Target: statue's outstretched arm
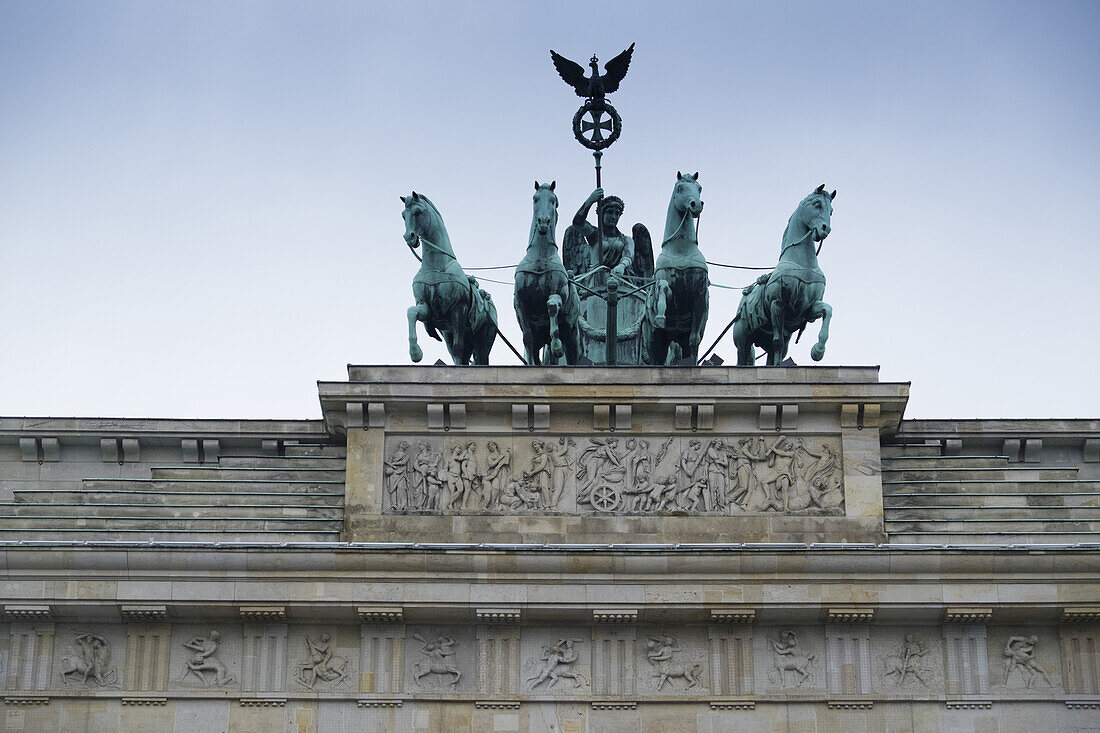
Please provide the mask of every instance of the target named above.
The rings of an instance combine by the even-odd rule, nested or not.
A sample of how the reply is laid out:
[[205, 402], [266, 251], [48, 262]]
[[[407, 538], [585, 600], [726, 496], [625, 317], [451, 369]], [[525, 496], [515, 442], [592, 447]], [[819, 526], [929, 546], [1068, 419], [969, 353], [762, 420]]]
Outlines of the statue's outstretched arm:
[[575, 215], [572, 222], [574, 226], [581, 228], [586, 226], [590, 226], [587, 221], [588, 213], [593, 205], [604, 195], [603, 188], [596, 188], [585, 201]]

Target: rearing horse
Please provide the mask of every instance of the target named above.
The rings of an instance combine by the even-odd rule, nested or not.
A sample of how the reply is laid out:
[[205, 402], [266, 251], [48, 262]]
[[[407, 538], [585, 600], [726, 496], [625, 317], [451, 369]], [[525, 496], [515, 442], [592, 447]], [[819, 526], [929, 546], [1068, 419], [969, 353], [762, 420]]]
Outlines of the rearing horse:
[[414, 250], [424, 243], [421, 265], [413, 280], [412, 287], [416, 305], [408, 309], [410, 356], [413, 362], [419, 362], [424, 355], [417, 342], [416, 321], [422, 321], [428, 335], [438, 340], [442, 337], [455, 364], [466, 365], [473, 359], [474, 364], [487, 365], [490, 352], [498, 332], [496, 309], [489, 295], [478, 287], [477, 281], [465, 273], [456, 258], [440, 213], [428, 198], [414, 191], [409, 197], [400, 197], [405, 207], [402, 215], [405, 221], [405, 243]]
[[641, 328], [642, 362], [653, 365], [673, 364], [686, 356], [697, 362], [699, 347], [708, 316], [709, 300], [709, 274], [705, 259], [698, 247], [696, 221], [703, 208], [698, 173], [685, 175], [678, 172], [667, 213], [664, 235], [654, 271], [655, 283], [649, 295]]
[[533, 216], [526, 254], [517, 266], [515, 275], [514, 306], [523, 335], [527, 364], [540, 365], [542, 348], [549, 345], [550, 356], [554, 362], [564, 354], [568, 365], [576, 364], [580, 348], [580, 328], [579, 324], [580, 300], [559, 255], [555, 237], [557, 218], [558, 199], [554, 191], [557, 183], [543, 184], [535, 180], [535, 193], [533, 199]]
[[811, 357], [815, 362], [823, 359], [833, 308], [822, 300], [826, 284], [825, 277], [819, 266], [814, 242], [822, 243], [831, 231], [832, 202], [837, 191], [825, 192], [823, 183], [803, 200], [791, 216], [783, 236], [779, 261], [774, 271], [759, 277], [755, 283], [744, 289], [735, 319], [733, 337], [738, 353], [738, 366], [754, 366], [754, 346], [759, 346], [767, 352], [769, 365], [778, 365], [785, 359], [791, 336], [797, 331], [800, 336], [807, 324], [823, 318], [818, 341], [811, 349]]

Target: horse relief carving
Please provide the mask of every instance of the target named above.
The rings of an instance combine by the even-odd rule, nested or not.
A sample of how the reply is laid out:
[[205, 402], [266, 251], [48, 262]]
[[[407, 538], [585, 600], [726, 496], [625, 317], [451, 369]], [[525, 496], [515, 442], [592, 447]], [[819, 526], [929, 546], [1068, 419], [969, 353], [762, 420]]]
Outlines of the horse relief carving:
[[562, 679], [570, 679], [573, 683], [573, 690], [590, 684], [588, 678], [574, 666], [580, 657], [575, 646], [583, 641], [578, 638], [565, 638], [550, 646], [543, 645], [539, 659], [529, 658], [526, 665], [526, 673], [524, 679], [524, 688], [530, 692], [540, 685], [546, 684], [542, 689], [550, 690]]
[[415, 662], [412, 666], [413, 680], [418, 686], [423, 687], [425, 676], [437, 687], [446, 681], [452, 689], [457, 687], [462, 675], [448, 658], [455, 655], [455, 648], [459, 643], [455, 636], [441, 635], [426, 638], [418, 634], [413, 634], [414, 638], [422, 644], [418, 652], [426, 657], [426, 660]]
[[85, 632], [77, 632], [71, 646], [73, 654], [60, 658], [60, 678], [66, 686], [77, 679], [85, 686], [90, 680], [100, 687], [117, 686], [118, 680], [117, 670], [110, 667], [111, 649], [109, 641], [101, 636]]
[[684, 690], [697, 687], [701, 679], [703, 664], [687, 662], [675, 658], [678, 653], [682, 656], [683, 649], [680, 642], [676, 637], [666, 634], [659, 637], [649, 637], [646, 646], [646, 659], [654, 670], [651, 676], [655, 683], [657, 691], [661, 691], [667, 683], [671, 687], [673, 679], [681, 679], [685, 683]]
[[782, 514], [842, 514], [844, 498], [839, 450], [834, 439], [775, 436], [744, 437], [601, 436], [597, 437], [545, 436], [529, 440], [506, 438], [449, 438], [446, 444], [438, 438], [392, 438], [384, 460], [385, 512], [450, 514], [567, 512], [630, 515], [679, 514], [703, 515]]
[[335, 655], [331, 648], [331, 636], [323, 631], [315, 642], [309, 635], [304, 638], [307, 649], [307, 656], [306, 660], [297, 664], [295, 677], [298, 683], [312, 691], [319, 682], [328, 683], [331, 688], [344, 683], [348, 680], [347, 668], [350, 661], [346, 658]]
[[799, 645], [795, 631], [786, 631], [776, 639], [765, 637], [773, 653], [773, 668], [769, 673], [769, 678], [772, 683], [782, 687], [796, 686], [801, 687], [805, 683], [814, 684], [815, 677], [813, 668], [816, 661], [816, 654], [804, 654]]

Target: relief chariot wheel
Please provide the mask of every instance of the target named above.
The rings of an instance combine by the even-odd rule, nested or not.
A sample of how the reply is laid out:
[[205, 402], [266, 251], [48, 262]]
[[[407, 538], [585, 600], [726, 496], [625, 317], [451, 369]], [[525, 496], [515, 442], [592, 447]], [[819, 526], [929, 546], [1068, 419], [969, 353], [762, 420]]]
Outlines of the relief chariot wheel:
[[[615, 142], [621, 134], [622, 128], [622, 120], [615, 108], [603, 99], [588, 99], [582, 107], [578, 110], [573, 119], [573, 131], [576, 138], [583, 146], [591, 150], [603, 150]], [[604, 132], [610, 133], [606, 138]]]
[[590, 503], [592, 507], [598, 511], [605, 512], [611, 512], [615, 510], [620, 506], [622, 499], [620, 492], [615, 488], [606, 484], [602, 484], [592, 489]]

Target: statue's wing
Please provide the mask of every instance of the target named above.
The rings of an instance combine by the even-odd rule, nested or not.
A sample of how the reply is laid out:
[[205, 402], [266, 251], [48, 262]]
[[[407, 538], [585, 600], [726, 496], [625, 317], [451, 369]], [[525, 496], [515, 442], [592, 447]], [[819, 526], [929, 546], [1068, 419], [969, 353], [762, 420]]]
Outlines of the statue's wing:
[[572, 271], [576, 277], [587, 272], [591, 269], [590, 258], [590, 248], [585, 238], [579, 229], [571, 225], [566, 229], [563, 240], [563, 247], [562, 251], [563, 263], [566, 269]]
[[654, 261], [651, 236], [644, 224], [636, 223], [632, 230], [632, 237], [634, 241], [634, 259], [632, 265], [632, 271], [635, 276], [642, 278], [652, 278], [654, 271]]
[[634, 46], [634, 42], [628, 48], [605, 64], [606, 73], [602, 77], [603, 88], [605, 93], [611, 93], [617, 90], [621, 81], [626, 76], [631, 59]]
[[550, 52], [552, 60], [561, 78], [568, 84], [573, 87], [578, 96], [586, 97], [589, 85], [582, 66], [570, 60], [551, 50]]

